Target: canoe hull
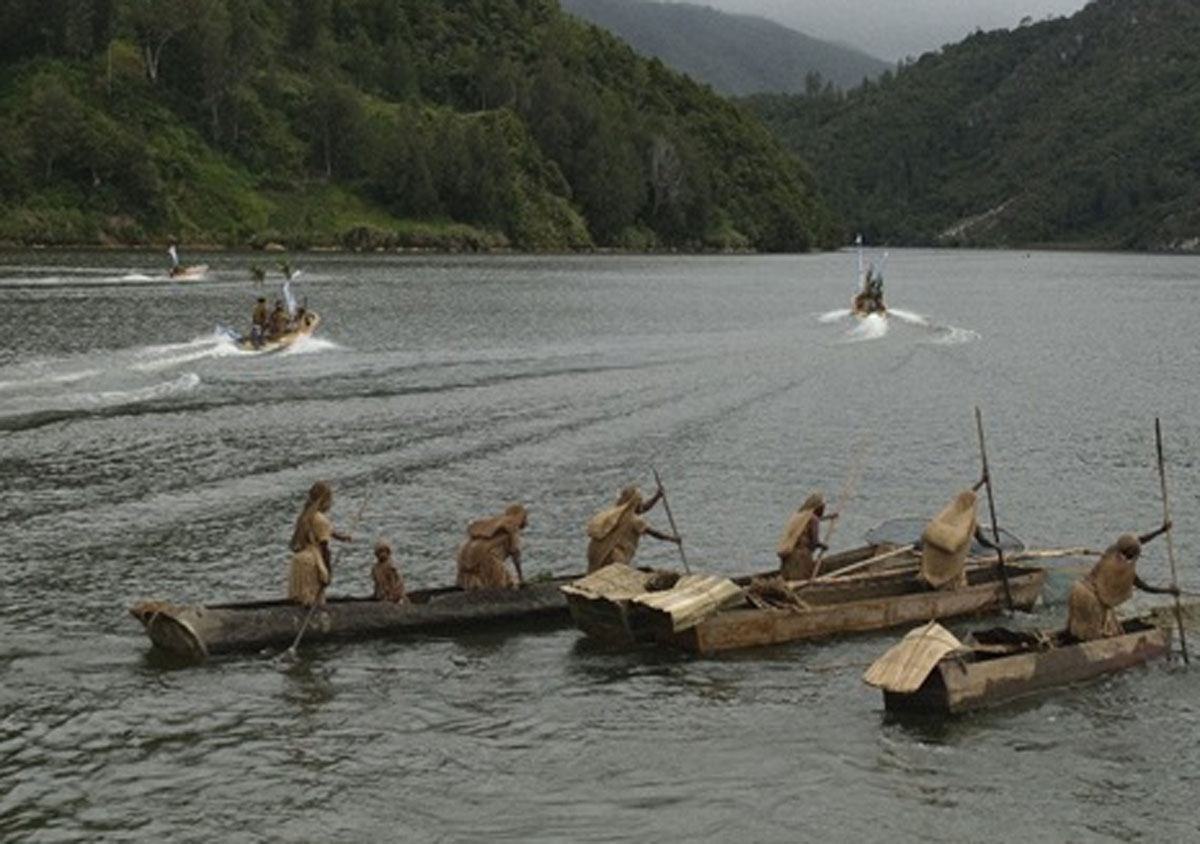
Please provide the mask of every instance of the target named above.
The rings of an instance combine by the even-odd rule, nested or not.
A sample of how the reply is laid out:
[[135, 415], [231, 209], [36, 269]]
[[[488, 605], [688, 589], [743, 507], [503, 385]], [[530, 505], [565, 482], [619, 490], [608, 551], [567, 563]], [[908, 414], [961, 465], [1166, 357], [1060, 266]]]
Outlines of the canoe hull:
[[[519, 589], [488, 589], [468, 591], [450, 588], [411, 593], [412, 603], [397, 604], [364, 598], [338, 598], [317, 607], [303, 635], [306, 643], [400, 636], [425, 633], [457, 633], [529, 623], [566, 624], [570, 618], [560, 586], [571, 579], [558, 579], [529, 584]], [[211, 655], [289, 647], [310, 613], [307, 607], [284, 600], [237, 604], [181, 606], [145, 600], [130, 608], [156, 647], [190, 660], [204, 660]]]
[[884, 692], [885, 707], [891, 711], [949, 715], [995, 706], [1049, 689], [1080, 682], [1142, 664], [1168, 653], [1170, 630], [1136, 618], [1125, 624], [1127, 632], [1123, 635], [1036, 651], [977, 659], [969, 654], [965, 656], [949, 655], [939, 662], [916, 691], [911, 693]]
[[[624, 648], [653, 644], [663, 638], [662, 619], [627, 600], [614, 599], [600, 595], [590, 595], [576, 588], [566, 589], [569, 612], [576, 626], [589, 637], [612, 647]], [[868, 561], [880, 554], [893, 550], [897, 547], [889, 544], [872, 544], [826, 556], [821, 563], [820, 574], [827, 576], [854, 565]], [[750, 576], [741, 576], [733, 579], [736, 584], [744, 587], [755, 577], [773, 577], [778, 575], [778, 569]], [[915, 560], [915, 556], [910, 553], [907, 558]]]
[[[925, 621], [981, 614], [1005, 609], [1008, 605], [1003, 582], [994, 566], [968, 570], [968, 586], [959, 589], [931, 590], [911, 571], [886, 573], [845, 583], [831, 581], [799, 590], [798, 594], [807, 606], [800, 608], [758, 608], [742, 607], [724, 610], [688, 630], [659, 637], [663, 643], [699, 654], [713, 654], [729, 650], [874, 631]], [[1013, 607], [1027, 611], [1039, 598], [1045, 578], [1044, 569], [1027, 566], [1007, 566]]]
[[309, 336], [315, 332], [320, 322], [320, 315], [314, 311], [309, 311], [305, 316], [305, 323], [271, 340], [265, 340], [256, 344], [250, 337], [241, 337], [237, 342], [237, 347], [243, 351], [264, 353], [283, 350], [289, 347], [302, 338]]

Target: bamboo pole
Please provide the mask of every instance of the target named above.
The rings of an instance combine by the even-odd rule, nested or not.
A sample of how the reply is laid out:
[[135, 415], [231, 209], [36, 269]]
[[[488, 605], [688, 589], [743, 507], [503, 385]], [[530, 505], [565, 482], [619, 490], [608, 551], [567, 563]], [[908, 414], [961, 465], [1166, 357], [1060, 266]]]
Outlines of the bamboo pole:
[[662, 483], [660, 476], [656, 468], [651, 467], [659, 490], [662, 492], [662, 499], [668, 520], [673, 532], [680, 540], [677, 546], [685, 571], [690, 574], [690, 569], [683, 548], [681, 535], [677, 528], [667, 497], [665, 488]]
[[839, 491], [836, 510], [837, 518], [832, 520], [824, 541], [825, 547], [818, 551], [812, 573], [808, 580], [815, 580], [819, 573], [825, 553], [830, 545], [837, 526], [841, 519], [841, 512], [845, 505], [856, 489], [862, 473], [862, 469], [870, 449], [870, 442], [863, 442], [857, 450], [856, 457], [847, 474]]
[[998, 564], [1009, 610], [1011, 611], [1014, 606], [1002, 551], [999, 547], [1001, 542], [994, 504], [994, 497], [990, 478], [981, 412], [977, 405], [975, 411], [983, 474], [986, 488], [993, 535], [997, 546], [997, 552]]
[[[1173, 548], [1172, 529], [1167, 529], [1166, 536], [1168, 555], [1171, 572], [1171, 581], [1176, 590], [1174, 605], [1176, 621], [1179, 632], [1181, 651], [1185, 664], [1189, 664], [1189, 659], [1178, 591], [1178, 585], [1175, 556]], [[1155, 428], [1157, 463], [1161, 492], [1164, 524], [1170, 523], [1170, 512], [1166, 481], [1163, 443], [1160, 419], [1155, 417]]]

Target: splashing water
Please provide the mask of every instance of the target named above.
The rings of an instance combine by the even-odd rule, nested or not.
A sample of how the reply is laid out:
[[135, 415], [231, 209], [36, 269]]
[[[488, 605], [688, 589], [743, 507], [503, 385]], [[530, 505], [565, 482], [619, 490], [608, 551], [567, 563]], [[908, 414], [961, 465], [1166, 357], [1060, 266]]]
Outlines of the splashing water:
[[889, 308], [888, 311], [889, 316], [897, 318], [905, 322], [915, 325], [926, 326], [930, 325], [929, 321], [925, 316], [915, 312], [893, 308]]
[[879, 314], [872, 314], [863, 318], [855, 325], [846, 331], [845, 335], [847, 340], [851, 342], [859, 342], [882, 338], [888, 334], [889, 327], [887, 319]]
[[843, 308], [829, 311], [818, 316], [818, 321], [822, 323], [830, 323], [838, 321], [851, 315], [851, 310]]

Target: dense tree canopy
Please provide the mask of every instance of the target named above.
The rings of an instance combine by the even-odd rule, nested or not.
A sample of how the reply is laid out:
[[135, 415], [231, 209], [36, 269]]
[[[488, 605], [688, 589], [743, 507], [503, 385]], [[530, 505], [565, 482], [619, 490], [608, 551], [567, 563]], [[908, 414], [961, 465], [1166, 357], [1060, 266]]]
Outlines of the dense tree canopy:
[[828, 89], [797, 97], [760, 97], [747, 102], [763, 121], [809, 161], [840, 217], [875, 242], [989, 245], [1068, 244], [1114, 248], [1196, 249], [1200, 242], [1200, 4], [1186, 0], [1096, 0], [1073, 17], [972, 36], [844, 95]]
[[830, 244], [835, 227], [807, 169], [745, 111], [656, 62], [645, 60], [610, 35], [562, 14], [554, 0], [0, 0], [0, 241], [59, 243], [140, 242], [172, 235], [233, 245], [278, 240], [296, 247], [328, 243], [365, 247], [430, 245], [472, 248], [506, 245], [529, 249], [611, 246], [698, 249], [800, 250]]

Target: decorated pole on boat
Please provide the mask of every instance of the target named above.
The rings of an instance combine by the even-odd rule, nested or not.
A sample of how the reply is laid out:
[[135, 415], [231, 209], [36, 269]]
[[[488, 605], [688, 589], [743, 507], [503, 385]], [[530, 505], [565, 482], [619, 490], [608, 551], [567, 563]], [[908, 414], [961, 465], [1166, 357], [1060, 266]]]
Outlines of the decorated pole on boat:
[[667, 497], [665, 488], [662, 483], [659, 473], [655, 467], [651, 467], [658, 487], [662, 494], [662, 499], [667, 517], [673, 533], [681, 539], [677, 545], [685, 571], [690, 574], [690, 568], [686, 559], [682, 544], [682, 537], [676, 525]]
[[[1181, 651], [1185, 664], [1189, 664], [1189, 660], [1179, 594], [1175, 557], [1173, 547], [1172, 532], [1169, 528], [1166, 532], [1167, 549], [1171, 572], [1171, 581], [1176, 590], [1174, 601], [1174, 610], [1179, 634]], [[1155, 434], [1158, 472], [1160, 480], [1164, 524], [1168, 524], [1170, 520], [1170, 513], [1165, 472], [1164, 453], [1160, 419], [1155, 417]]]
[[987, 493], [991, 525], [996, 546], [998, 565], [1005, 592], [1006, 601], [1010, 612], [1014, 606], [1007, 572], [1001, 547], [1002, 542], [996, 517], [993, 492], [988, 464], [982, 418], [980, 408], [976, 406], [975, 411], [981, 458], [983, 477]]
[[[312, 619], [318, 606], [322, 603], [326, 587], [322, 585], [317, 597], [308, 612], [294, 640], [287, 650], [280, 655], [281, 658], [290, 661], [295, 659], [298, 646]], [[356, 529], [365, 510], [369, 497], [369, 492], [363, 494], [361, 503], [351, 524], [351, 530]], [[345, 549], [344, 545], [332, 559], [329, 566], [330, 580], [336, 563], [340, 561], [341, 556]]]

